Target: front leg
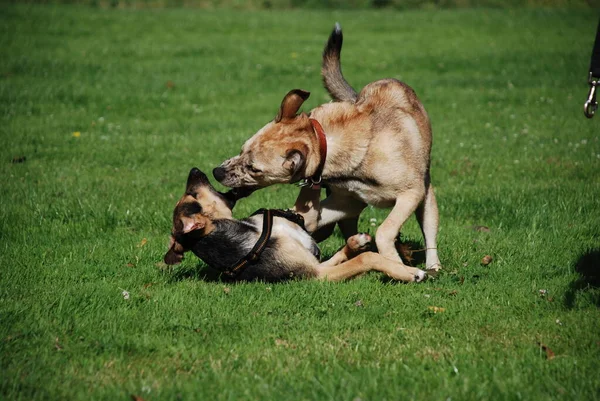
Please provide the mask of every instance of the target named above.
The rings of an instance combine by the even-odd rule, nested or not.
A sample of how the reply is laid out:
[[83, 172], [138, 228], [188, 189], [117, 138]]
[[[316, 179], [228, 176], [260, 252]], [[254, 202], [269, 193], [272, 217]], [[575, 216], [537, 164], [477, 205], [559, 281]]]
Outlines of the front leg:
[[359, 215], [366, 206], [366, 204], [361, 201], [349, 196], [345, 196], [334, 192], [321, 202], [320, 213], [318, 223], [318, 228], [330, 225], [335, 223], [344, 221], [340, 227], [345, 237], [348, 238], [355, 233], [357, 220]]
[[314, 189], [310, 186], [306, 186], [301, 188], [299, 195], [294, 205], [293, 210], [304, 218], [305, 229], [310, 233], [317, 231], [320, 211], [320, 189]]

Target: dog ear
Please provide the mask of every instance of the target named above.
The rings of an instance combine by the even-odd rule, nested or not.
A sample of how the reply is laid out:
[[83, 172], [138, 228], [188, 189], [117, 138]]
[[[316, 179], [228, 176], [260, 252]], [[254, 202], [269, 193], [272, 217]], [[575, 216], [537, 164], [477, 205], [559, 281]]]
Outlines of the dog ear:
[[190, 170], [187, 181], [186, 186], [186, 191], [192, 192], [190, 191], [196, 186], [200, 184], [205, 184], [209, 182], [207, 177], [205, 173], [204, 173], [200, 170], [195, 167]]
[[186, 249], [178, 242], [171, 235], [171, 243], [170, 248], [164, 257], [164, 262], [168, 265], [173, 265], [181, 263], [183, 259]]
[[281, 104], [279, 112], [276, 118], [275, 117], [275, 122], [278, 123], [283, 119], [287, 119], [295, 117], [299, 109], [305, 100], [309, 99], [310, 93], [306, 91], [299, 89], [293, 89], [285, 96]]
[[306, 157], [305, 153], [298, 149], [289, 149], [286, 153], [286, 158], [283, 163], [283, 167], [290, 172], [292, 178], [292, 182], [301, 179], [298, 177], [304, 168]]
[[182, 224], [181, 233], [183, 234], [187, 234], [193, 231], [205, 229], [207, 220], [203, 215], [197, 214], [189, 217], [187, 216], [182, 216], [180, 219]]

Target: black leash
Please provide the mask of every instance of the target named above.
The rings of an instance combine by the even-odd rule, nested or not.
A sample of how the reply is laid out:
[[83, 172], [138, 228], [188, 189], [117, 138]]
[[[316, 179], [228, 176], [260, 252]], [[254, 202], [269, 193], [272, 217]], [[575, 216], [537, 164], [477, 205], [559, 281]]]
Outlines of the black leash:
[[223, 273], [231, 278], [234, 278], [243, 272], [248, 265], [258, 261], [268, 242], [272, 234], [273, 218], [275, 216], [285, 218], [305, 229], [304, 220], [302, 216], [292, 211], [287, 211], [275, 209], [260, 209], [251, 215], [253, 216], [262, 213], [263, 215], [263, 222], [262, 233], [251, 251], [245, 256], [239, 260], [231, 267], [223, 272]]
[[596, 89], [600, 84], [600, 21], [599, 21], [592, 53], [588, 79], [588, 83], [590, 87], [587, 100], [584, 105], [584, 113], [587, 118], [592, 118], [595, 114], [598, 108], [598, 103], [596, 97]]

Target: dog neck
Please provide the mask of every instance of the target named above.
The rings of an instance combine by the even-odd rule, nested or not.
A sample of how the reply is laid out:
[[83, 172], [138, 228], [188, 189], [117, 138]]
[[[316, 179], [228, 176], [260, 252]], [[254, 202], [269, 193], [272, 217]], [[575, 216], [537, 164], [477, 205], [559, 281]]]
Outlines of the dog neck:
[[[342, 172], [355, 171], [366, 153], [368, 147], [370, 130], [364, 118], [352, 117], [358, 114], [355, 105], [344, 102], [335, 102], [321, 105], [310, 112], [310, 118], [318, 121], [326, 134], [327, 150], [327, 157], [323, 167], [322, 176], [324, 180], [338, 175]], [[317, 160], [319, 152], [316, 147], [313, 147], [313, 160]], [[344, 146], [344, 143], [351, 143], [352, 147]], [[316, 137], [313, 143], [317, 144]], [[352, 127], [347, 126], [351, 123]]]
[[316, 136], [318, 145], [319, 161], [315, 171], [311, 176], [305, 178], [299, 186], [310, 186], [314, 189], [320, 189], [321, 187], [322, 176], [324, 168], [327, 158], [327, 139], [324, 130], [319, 121], [311, 117], [309, 120]]

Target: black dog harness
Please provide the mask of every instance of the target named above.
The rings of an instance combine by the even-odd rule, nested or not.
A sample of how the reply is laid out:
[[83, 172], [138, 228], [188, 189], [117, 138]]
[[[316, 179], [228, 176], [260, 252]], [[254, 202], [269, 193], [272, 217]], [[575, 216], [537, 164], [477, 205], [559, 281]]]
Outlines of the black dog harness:
[[273, 217], [282, 217], [298, 225], [305, 230], [304, 221], [302, 216], [290, 210], [268, 209], [258, 209], [252, 216], [263, 213], [263, 225], [262, 232], [258, 240], [250, 252], [245, 256], [239, 260], [231, 267], [225, 270], [223, 273], [231, 278], [235, 278], [244, 271], [246, 267], [250, 264], [256, 263], [259, 259], [269, 240], [272, 233]]

